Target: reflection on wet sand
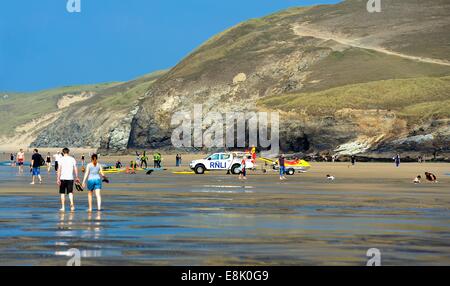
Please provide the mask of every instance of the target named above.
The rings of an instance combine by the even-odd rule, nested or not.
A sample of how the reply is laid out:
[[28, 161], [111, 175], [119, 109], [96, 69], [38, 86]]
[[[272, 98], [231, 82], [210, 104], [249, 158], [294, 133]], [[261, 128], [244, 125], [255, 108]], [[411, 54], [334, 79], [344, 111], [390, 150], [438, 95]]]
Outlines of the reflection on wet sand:
[[[450, 178], [443, 176], [438, 184], [411, 185], [409, 175], [417, 173], [415, 165], [402, 167], [395, 175], [387, 164], [369, 170], [362, 168], [349, 172], [347, 166], [333, 167], [333, 174], [339, 179], [332, 183], [324, 182], [324, 175], [329, 172], [327, 166], [315, 166], [314, 172], [293, 177], [280, 184], [276, 175], [258, 175], [250, 173], [246, 183], [238, 182], [234, 176], [214, 175], [177, 177], [169, 173], [161, 173], [155, 176], [136, 175], [132, 177], [125, 175], [110, 176], [112, 183], [103, 191], [105, 211], [87, 213], [87, 194], [78, 192], [75, 198], [78, 209], [74, 212], [58, 213], [58, 199], [53, 185], [47, 184], [31, 189], [20, 184], [20, 179], [5, 182], [0, 176], [0, 265], [65, 265], [70, 256], [69, 249], [79, 249], [83, 265], [333, 265], [366, 265], [368, 248], [381, 249], [383, 265], [450, 265], [450, 196], [448, 189]], [[447, 165], [433, 165], [437, 174], [446, 173]]]

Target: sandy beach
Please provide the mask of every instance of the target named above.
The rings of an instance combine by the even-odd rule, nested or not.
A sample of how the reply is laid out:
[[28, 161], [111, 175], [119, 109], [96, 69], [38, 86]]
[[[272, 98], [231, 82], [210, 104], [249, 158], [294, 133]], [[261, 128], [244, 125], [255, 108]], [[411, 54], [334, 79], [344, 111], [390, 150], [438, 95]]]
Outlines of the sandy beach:
[[[111, 183], [104, 186], [103, 195], [104, 212], [87, 213], [87, 192], [75, 194], [77, 211], [63, 214], [58, 212], [59, 204], [54, 175], [43, 170], [43, 185], [30, 186], [30, 174], [18, 175], [16, 168], [0, 167], [0, 265], [65, 265], [69, 258], [67, 252], [71, 248], [80, 249], [83, 265], [365, 265], [368, 259], [366, 253], [369, 248], [378, 248], [381, 252], [382, 265], [450, 265], [450, 164], [406, 163], [397, 168], [389, 163], [357, 163], [355, 167], [345, 163], [313, 163], [310, 172], [287, 177], [286, 181], [280, 182], [276, 172], [249, 171], [247, 182], [240, 182], [235, 176], [216, 171], [205, 175], [175, 175], [173, 171], [187, 170], [188, 161], [201, 155], [184, 155], [183, 167], [175, 168], [173, 155], [162, 161], [167, 169], [147, 176], [143, 171], [135, 175], [121, 174], [109, 174]], [[439, 183], [412, 184], [413, 177], [426, 171], [432, 172], [438, 176]], [[326, 173], [336, 176], [335, 182], [325, 181]], [[103, 161], [114, 162], [118, 157], [105, 157]], [[121, 157], [124, 163], [132, 159]]]

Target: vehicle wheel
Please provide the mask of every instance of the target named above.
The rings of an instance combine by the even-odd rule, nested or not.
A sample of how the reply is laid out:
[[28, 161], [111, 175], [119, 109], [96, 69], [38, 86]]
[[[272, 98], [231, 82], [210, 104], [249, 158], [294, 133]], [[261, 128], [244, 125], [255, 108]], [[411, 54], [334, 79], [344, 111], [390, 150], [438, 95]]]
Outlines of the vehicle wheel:
[[240, 165], [238, 164], [234, 164], [231, 169], [232, 174], [236, 175], [240, 174], [239, 167], [240, 169]]
[[204, 174], [205, 170], [205, 169], [204, 165], [200, 165], [202, 164], [198, 165], [197, 165], [194, 170], [195, 173], [198, 174]]
[[295, 171], [295, 170], [291, 168], [287, 170], [286, 173], [288, 175], [294, 175]]

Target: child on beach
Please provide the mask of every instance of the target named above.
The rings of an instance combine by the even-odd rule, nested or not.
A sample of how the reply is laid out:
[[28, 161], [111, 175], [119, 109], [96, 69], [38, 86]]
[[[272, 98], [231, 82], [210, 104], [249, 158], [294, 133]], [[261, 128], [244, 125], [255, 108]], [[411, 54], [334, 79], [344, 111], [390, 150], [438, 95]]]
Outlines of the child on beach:
[[239, 180], [244, 180], [248, 179], [246, 177], [246, 160], [245, 156], [244, 156], [241, 162], [241, 171], [239, 176]]
[[413, 180], [414, 184], [420, 184], [421, 182], [421, 175], [419, 175]]

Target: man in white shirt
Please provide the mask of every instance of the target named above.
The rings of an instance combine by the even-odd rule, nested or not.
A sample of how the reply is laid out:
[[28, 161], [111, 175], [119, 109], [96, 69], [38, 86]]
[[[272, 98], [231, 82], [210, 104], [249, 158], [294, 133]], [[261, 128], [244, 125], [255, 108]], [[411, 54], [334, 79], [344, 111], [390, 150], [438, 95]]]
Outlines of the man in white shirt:
[[71, 212], [75, 210], [73, 195], [74, 173], [75, 175], [75, 180], [78, 184], [80, 181], [78, 176], [78, 172], [75, 159], [69, 155], [69, 149], [64, 147], [63, 151], [63, 155], [58, 162], [57, 181], [61, 198], [61, 202], [62, 208], [60, 209], [61, 213], [65, 211], [65, 195], [68, 194], [69, 196]]

